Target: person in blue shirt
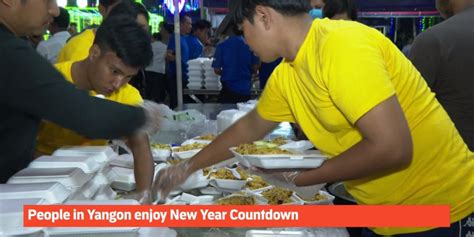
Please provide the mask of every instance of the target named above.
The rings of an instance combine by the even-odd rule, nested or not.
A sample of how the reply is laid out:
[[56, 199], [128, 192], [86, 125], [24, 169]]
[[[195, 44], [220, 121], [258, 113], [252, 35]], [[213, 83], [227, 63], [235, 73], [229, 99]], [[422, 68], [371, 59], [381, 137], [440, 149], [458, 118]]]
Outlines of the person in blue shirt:
[[269, 63], [266, 63], [262, 62], [260, 66], [259, 73], [259, 80], [260, 84], [259, 85], [261, 90], [263, 90], [267, 81], [275, 68], [279, 65], [282, 60], [282, 58], [279, 58], [274, 61]]
[[195, 23], [193, 27], [193, 34], [187, 37], [186, 38], [188, 44], [189, 52], [189, 60], [195, 59], [199, 57], [203, 57], [203, 52], [204, 48], [209, 42], [209, 32], [212, 26], [210, 22], [206, 20], [200, 20]]
[[222, 89], [218, 99], [220, 103], [235, 103], [247, 101], [250, 99], [252, 83], [252, 76], [258, 69], [259, 63], [258, 59], [243, 40], [242, 33], [234, 23], [232, 27], [234, 35], [231, 36], [226, 40], [218, 45], [216, 49], [215, 58], [212, 65], [216, 74], [221, 75]]
[[[176, 47], [175, 42], [175, 38], [174, 33], [169, 40], [166, 56], [165, 56], [167, 63], [166, 69], [167, 81], [167, 87], [168, 93], [170, 97], [170, 108], [175, 108], [177, 105], [177, 89], [176, 80], [177, 76], [176, 67], [176, 52], [175, 54]], [[180, 36], [181, 54], [182, 76], [182, 82], [183, 88], [187, 83], [187, 64], [186, 64], [189, 59], [189, 49], [186, 38], [191, 31], [192, 27], [192, 19], [188, 16], [184, 15], [180, 17], [180, 30], [181, 38]]]

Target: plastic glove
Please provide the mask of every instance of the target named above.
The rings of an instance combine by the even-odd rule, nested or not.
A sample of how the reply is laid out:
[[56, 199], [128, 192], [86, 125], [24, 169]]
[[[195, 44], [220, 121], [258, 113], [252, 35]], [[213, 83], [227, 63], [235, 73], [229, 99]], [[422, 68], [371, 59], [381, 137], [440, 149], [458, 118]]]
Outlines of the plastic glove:
[[157, 174], [154, 181], [152, 195], [158, 199], [162, 201], [166, 199], [169, 193], [187, 180], [187, 179], [192, 173], [190, 168], [192, 163], [188, 160], [179, 163], [175, 165], [168, 166], [160, 170]]
[[132, 199], [137, 201], [141, 204], [147, 205], [152, 204], [152, 200], [151, 191], [149, 190], [144, 190], [146, 191], [139, 192], [133, 191], [126, 194], [121, 197], [124, 199]]
[[141, 134], [145, 133], [150, 134], [156, 133], [159, 130], [161, 121], [162, 120], [162, 116], [160, 112], [160, 105], [154, 102], [146, 100], [145, 99], [141, 106], [144, 110], [145, 114], [145, 123], [137, 132], [137, 134]]
[[295, 192], [301, 197], [305, 199], [309, 199], [313, 197], [325, 184], [319, 184], [307, 186], [298, 186], [295, 184], [295, 180], [301, 172], [305, 170], [290, 170], [286, 171], [282, 170], [268, 170], [260, 169], [255, 167], [251, 167], [247, 169], [250, 173], [261, 177], [268, 183], [275, 186], [283, 188], [289, 189]]

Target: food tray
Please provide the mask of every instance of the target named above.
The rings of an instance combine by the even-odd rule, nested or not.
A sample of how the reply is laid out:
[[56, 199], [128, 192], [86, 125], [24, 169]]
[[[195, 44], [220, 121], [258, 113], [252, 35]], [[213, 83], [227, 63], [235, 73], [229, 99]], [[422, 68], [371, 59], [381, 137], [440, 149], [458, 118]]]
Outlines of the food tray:
[[45, 168], [25, 168], [17, 173], [9, 179], [7, 183], [13, 184], [16, 183], [34, 183], [57, 182], [63, 184], [66, 188], [75, 190], [85, 184], [92, 176], [91, 174], [85, 174], [81, 169], [77, 168], [53, 168], [49, 169]]
[[64, 202], [72, 192], [60, 183], [54, 182], [48, 183], [22, 184], [0, 184], [0, 200], [7, 199], [18, 199], [19, 197], [27, 199], [31, 199], [35, 198], [44, 199], [49, 203], [54, 204], [58, 204]]
[[113, 151], [111, 147], [107, 146], [72, 146], [68, 147], [63, 147], [57, 150], [53, 153], [53, 156], [96, 156], [97, 161], [101, 163], [105, 163], [109, 161], [113, 157], [117, 156], [117, 154]]
[[234, 147], [230, 149], [240, 163], [246, 167], [253, 166], [266, 169], [284, 169], [299, 168], [303, 169], [316, 168], [322, 165], [326, 158], [322, 155], [320, 153], [309, 151], [304, 152], [300, 154], [282, 154], [260, 155], [242, 155], [236, 152]]
[[319, 200], [309, 201], [302, 198], [298, 196], [304, 203], [306, 205], [327, 205], [332, 204], [335, 197], [327, 192], [322, 190], [320, 190], [319, 193], [321, 195], [326, 199]]
[[41, 156], [30, 163], [28, 167], [33, 168], [80, 168], [84, 173], [89, 174], [97, 172], [99, 170], [100, 166], [98, 162], [94, 156], [73, 157], [55, 156]]

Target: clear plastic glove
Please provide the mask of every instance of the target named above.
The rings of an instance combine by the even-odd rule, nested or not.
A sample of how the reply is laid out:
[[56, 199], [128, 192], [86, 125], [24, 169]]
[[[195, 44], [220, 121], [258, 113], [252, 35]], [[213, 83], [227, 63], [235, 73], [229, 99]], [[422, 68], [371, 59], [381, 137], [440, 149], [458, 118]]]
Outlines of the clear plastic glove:
[[151, 191], [149, 190], [144, 190], [146, 191], [138, 192], [134, 191], [130, 192], [125, 195], [122, 196], [123, 199], [132, 199], [137, 201], [141, 204], [147, 205], [152, 204], [152, 200]]
[[283, 188], [289, 189], [297, 193], [301, 198], [309, 199], [313, 197], [325, 184], [321, 184], [306, 186], [298, 186], [295, 184], [295, 180], [301, 172], [305, 170], [266, 170], [254, 167], [249, 167], [251, 168], [247, 168], [248, 172], [261, 177], [269, 184]]
[[190, 167], [191, 166], [190, 159], [179, 163], [175, 165], [168, 166], [160, 170], [157, 174], [154, 181], [152, 192], [153, 197], [156, 197], [157, 200], [165, 200], [170, 192], [186, 181], [188, 177], [192, 174]]
[[137, 134], [144, 134], [142, 133], [151, 134], [155, 133], [159, 130], [162, 118], [162, 116], [160, 112], [160, 105], [154, 102], [145, 99], [141, 106], [144, 110], [145, 114], [145, 123], [137, 132]]

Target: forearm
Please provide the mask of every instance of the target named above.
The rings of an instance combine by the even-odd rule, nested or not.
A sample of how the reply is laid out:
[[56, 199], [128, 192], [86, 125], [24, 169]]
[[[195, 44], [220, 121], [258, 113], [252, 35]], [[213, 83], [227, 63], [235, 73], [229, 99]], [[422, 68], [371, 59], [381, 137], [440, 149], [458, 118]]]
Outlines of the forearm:
[[226, 130], [214, 140], [211, 144], [206, 147], [194, 157], [191, 160], [191, 170], [194, 171], [207, 167], [232, 157], [232, 155], [228, 148], [236, 146], [244, 143], [248, 143], [260, 139], [273, 130], [279, 124], [273, 122], [265, 121], [255, 122], [261, 119], [255, 110], [252, 111]]
[[154, 163], [150, 148], [149, 141], [147, 135], [137, 135], [129, 138], [127, 144], [130, 148], [133, 154], [134, 160], [134, 174], [136, 182], [136, 191], [141, 192], [146, 190], [150, 190], [153, 181], [154, 171]]
[[362, 140], [359, 143], [337, 156], [324, 162], [321, 167], [303, 172], [295, 179], [296, 186], [304, 186], [325, 183], [359, 179], [365, 178], [369, 178], [395, 171], [407, 166], [403, 165], [396, 159], [389, 158], [393, 155], [387, 150], [379, 149], [376, 144], [374, 144], [367, 140]]

